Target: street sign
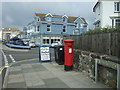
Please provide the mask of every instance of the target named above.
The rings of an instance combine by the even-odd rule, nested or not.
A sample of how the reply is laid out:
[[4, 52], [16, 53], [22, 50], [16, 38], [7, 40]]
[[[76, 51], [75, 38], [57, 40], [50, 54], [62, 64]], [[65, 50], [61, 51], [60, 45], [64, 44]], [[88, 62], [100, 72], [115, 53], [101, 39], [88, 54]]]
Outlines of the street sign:
[[40, 57], [39, 55], [40, 59], [40, 62], [45, 61], [50, 61], [50, 53], [49, 46], [45, 45], [40, 46], [40, 50], [39, 48], [40, 52]]

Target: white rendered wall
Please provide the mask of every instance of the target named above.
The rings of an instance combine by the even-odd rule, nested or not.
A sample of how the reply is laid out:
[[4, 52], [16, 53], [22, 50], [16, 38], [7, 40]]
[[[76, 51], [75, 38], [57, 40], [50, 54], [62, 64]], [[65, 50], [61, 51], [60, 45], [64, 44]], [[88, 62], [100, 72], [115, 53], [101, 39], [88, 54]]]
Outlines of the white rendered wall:
[[[101, 25], [100, 23], [101, 26], [99, 26], [103, 28], [104, 27], [110, 27], [108, 26], [112, 27], [112, 19], [109, 17], [113, 17], [118, 16], [119, 13], [114, 13], [114, 2], [118, 2], [118, 0], [113, 0], [115, 1], [104, 1], [100, 2], [100, 5], [99, 5], [96, 7], [95, 16], [96, 20], [100, 20]], [[99, 11], [99, 6], [100, 6], [100, 16], [98, 13]]]

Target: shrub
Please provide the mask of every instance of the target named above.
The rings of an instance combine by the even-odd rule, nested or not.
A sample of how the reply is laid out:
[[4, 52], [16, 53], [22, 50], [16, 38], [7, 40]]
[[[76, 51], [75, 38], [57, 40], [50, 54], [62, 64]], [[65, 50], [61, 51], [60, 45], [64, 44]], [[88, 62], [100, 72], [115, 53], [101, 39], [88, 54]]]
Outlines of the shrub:
[[92, 29], [88, 29], [90, 30], [86, 32], [81, 34], [82, 35], [97, 34], [102, 33], [106, 33], [111, 32], [120, 31], [120, 27], [116, 27], [118, 28], [102, 28]]

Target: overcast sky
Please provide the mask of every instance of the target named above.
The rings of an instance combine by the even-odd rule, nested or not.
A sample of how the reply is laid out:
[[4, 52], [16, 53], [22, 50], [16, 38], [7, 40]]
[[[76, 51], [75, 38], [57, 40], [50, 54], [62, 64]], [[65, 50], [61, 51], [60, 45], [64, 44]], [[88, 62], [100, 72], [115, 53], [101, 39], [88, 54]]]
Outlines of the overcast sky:
[[[2, 28], [8, 27], [15, 28], [20, 28], [26, 26], [29, 22], [33, 21], [34, 14], [37, 13], [46, 13], [50, 12], [51, 14], [64, 15], [64, 13], [69, 16], [78, 16], [82, 17], [86, 19], [89, 25], [89, 28], [93, 28], [93, 23], [94, 19], [95, 19], [93, 11], [92, 13], [93, 6], [94, 6], [96, 2], [2, 2]], [[1, 16], [0, 18], [1, 20]]]

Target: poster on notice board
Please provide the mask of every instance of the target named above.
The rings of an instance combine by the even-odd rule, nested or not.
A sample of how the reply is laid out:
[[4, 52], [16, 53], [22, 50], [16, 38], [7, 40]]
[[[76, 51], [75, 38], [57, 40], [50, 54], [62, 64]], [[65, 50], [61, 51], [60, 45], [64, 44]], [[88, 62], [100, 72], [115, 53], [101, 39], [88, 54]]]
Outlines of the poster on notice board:
[[40, 59], [41, 63], [43, 61], [50, 61], [50, 54], [49, 47], [47, 46], [41, 46], [40, 49]]

